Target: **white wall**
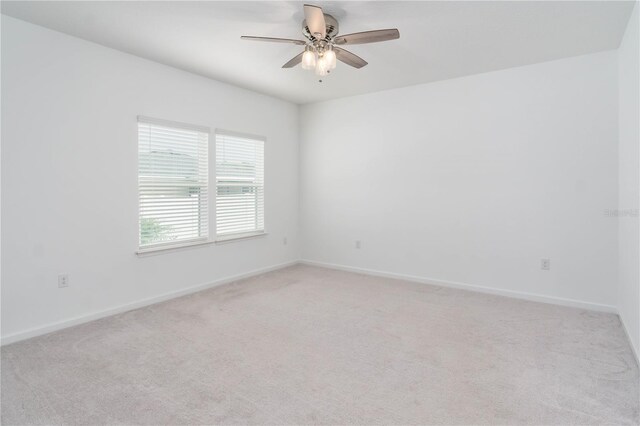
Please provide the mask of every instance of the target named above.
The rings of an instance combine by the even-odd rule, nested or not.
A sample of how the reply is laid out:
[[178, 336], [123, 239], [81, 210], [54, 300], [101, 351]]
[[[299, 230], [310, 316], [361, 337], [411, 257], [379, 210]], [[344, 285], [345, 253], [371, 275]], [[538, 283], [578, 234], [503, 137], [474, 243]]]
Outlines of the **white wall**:
[[[615, 310], [617, 273], [617, 220], [605, 216], [604, 210], [617, 208], [618, 163], [617, 146], [617, 53], [612, 51], [304, 106], [301, 110], [301, 200], [302, 258], [318, 262], [534, 294], [585, 302], [582, 306]], [[540, 258], [551, 258], [551, 271], [540, 270]], [[354, 240], [362, 240], [362, 249], [355, 249]]]
[[640, 67], [639, 61], [640, 55], [639, 12], [640, 6], [637, 2], [631, 17], [622, 43], [619, 49], [619, 133], [620, 142], [619, 149], [619, 238], [619, 288], [618, 299], [620, 315], [637, 355], [640, 352], [640, 234], [638, 211], [640, 207]]
[[[4, 343], [38, 328], [221, 279], [297, 259], [297, 205], [298, 109], [296, 105], [186, 73], [21, 21], [2, 16], [2, 334]], [[137, 256], [137, 114], [266, 136], [266, 237], [220, 245], [212, 245], [143, 258]], [[57, 289], [57, 277], [61, 272], [70, 274], [70, 288]], [[289, 245], [282, 245], [286, 235]]]

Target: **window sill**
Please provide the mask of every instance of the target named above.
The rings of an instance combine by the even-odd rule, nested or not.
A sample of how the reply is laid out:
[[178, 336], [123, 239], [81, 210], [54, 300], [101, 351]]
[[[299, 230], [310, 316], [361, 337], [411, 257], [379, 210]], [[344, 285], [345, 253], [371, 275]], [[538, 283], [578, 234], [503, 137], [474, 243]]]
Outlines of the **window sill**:
[[236, 234], [221, 236], [217, 237], [215, 244], [224, 244], [239, 241], [256, 238], [268, 235], [266, 232], [253, 232], [251, 233]]
[[153, 247], [143, 248], [136, 251], [136, 256], [143, 257], [169, 253], [176, 251], [193, 248], [197, 248], [203, 246], [210, 245], [214, 243], [214, 241], [208, 240], [195, 240], [182, 243], [170, 244], [164, 245], [160, 245]]
[[181, 243], [161, 245], [140, 249], [135, 253], [139, 257], [144, 257], [164, 254], [187, 249], [192, 249], [213, 244], [223, 244], [250, 239], [256, 238], [268, 235], [266, 232], [258, 232], [254, 233], [236, 234], [218, 237], [215, 241], [209, 240], [197, 240]]

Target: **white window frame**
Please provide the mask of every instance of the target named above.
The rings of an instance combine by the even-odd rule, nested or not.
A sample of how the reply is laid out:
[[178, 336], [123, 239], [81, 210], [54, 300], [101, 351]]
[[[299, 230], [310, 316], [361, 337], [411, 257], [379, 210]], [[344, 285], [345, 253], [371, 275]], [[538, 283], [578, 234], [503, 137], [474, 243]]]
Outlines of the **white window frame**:
[[[138, 183], [137, 200], [138, 214], [137, 255], [153, 254], [157, 252], [168, 251], [213, 243], [212, 234], [213, 225], [215, 225], [215, 197], [211, 193], [211, 184], [212, 172], [214, 172], [215, 159], [212, 155], [212, 144], [215, 140], [212, 136], [211, 128], [204, 126], [148, 117], [139, 115], [141, 116], [137, 116], [136, 127], [136, 150], [137, 154], [136, 175], [136, 179]], [[139, 163], [139, 123], [144, 123], [189, 130], [205, 133], [208, 135], [207, 148], [207, 181], [208, 201], [206, 205], [208, 220], [207, 219], [208, 232], [208, 236], [173, 242], [165, 242], [142, 246], [140, 244], [140, 193], [139, 178], [140, 174]]]
[[[214, 173], [212, 177], [214, 180], [214, 205], [212, 219], [213, 217], [213, 233], [215, 236], [215, 242], [221, 244], [249, 239], [267, 235], [266, 204], [266, 158], [267, 138], [263, 136], [217, 128], [216, 128], [213, 134], [213, 148], [209, 150], [214, 153], [213, 157]], [[263, 142], [263, 160], [262, 168], [263, 174], [262, 179], [263, 201], [263, 229], [258, 231], [219, 235], [217, 224], [217, 203], [218, 199], [217, 192], [217, 168], [215, 167], [217, 163], [216, 153], [217, 147], [217, 137], [219, 134], [234, 137], [245, 138]]]

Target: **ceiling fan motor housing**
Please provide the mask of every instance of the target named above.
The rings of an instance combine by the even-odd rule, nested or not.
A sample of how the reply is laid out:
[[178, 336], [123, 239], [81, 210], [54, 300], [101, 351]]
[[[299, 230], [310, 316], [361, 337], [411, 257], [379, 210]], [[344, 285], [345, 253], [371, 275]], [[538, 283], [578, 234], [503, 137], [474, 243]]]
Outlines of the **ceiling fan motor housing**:
[[310, 32], [306, 20], [303, 20], [302, 25], [302, 32], [305, 38], [306, 38], [312, 42], [317, 41], [323, 40], [328, 42], [335, 37], [338, 33], [339, 28], [337, 20], [332, 16], [327, 14], [323, 14], [324, 16], [326, 27], [326, 35], [324, 39], [320, 39]]

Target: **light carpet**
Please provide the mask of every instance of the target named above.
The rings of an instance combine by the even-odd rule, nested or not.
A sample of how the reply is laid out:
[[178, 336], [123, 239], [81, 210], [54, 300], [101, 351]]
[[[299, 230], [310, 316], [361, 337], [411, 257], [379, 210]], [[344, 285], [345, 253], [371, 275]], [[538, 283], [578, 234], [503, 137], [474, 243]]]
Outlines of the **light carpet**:
[[3, 424], [406, 424], [636, 424], [639, 420], [639, 372], [622, 327], [615, 315], [339, 271], [298, 265], [14, 344], [2, 348], [1, 396]]

